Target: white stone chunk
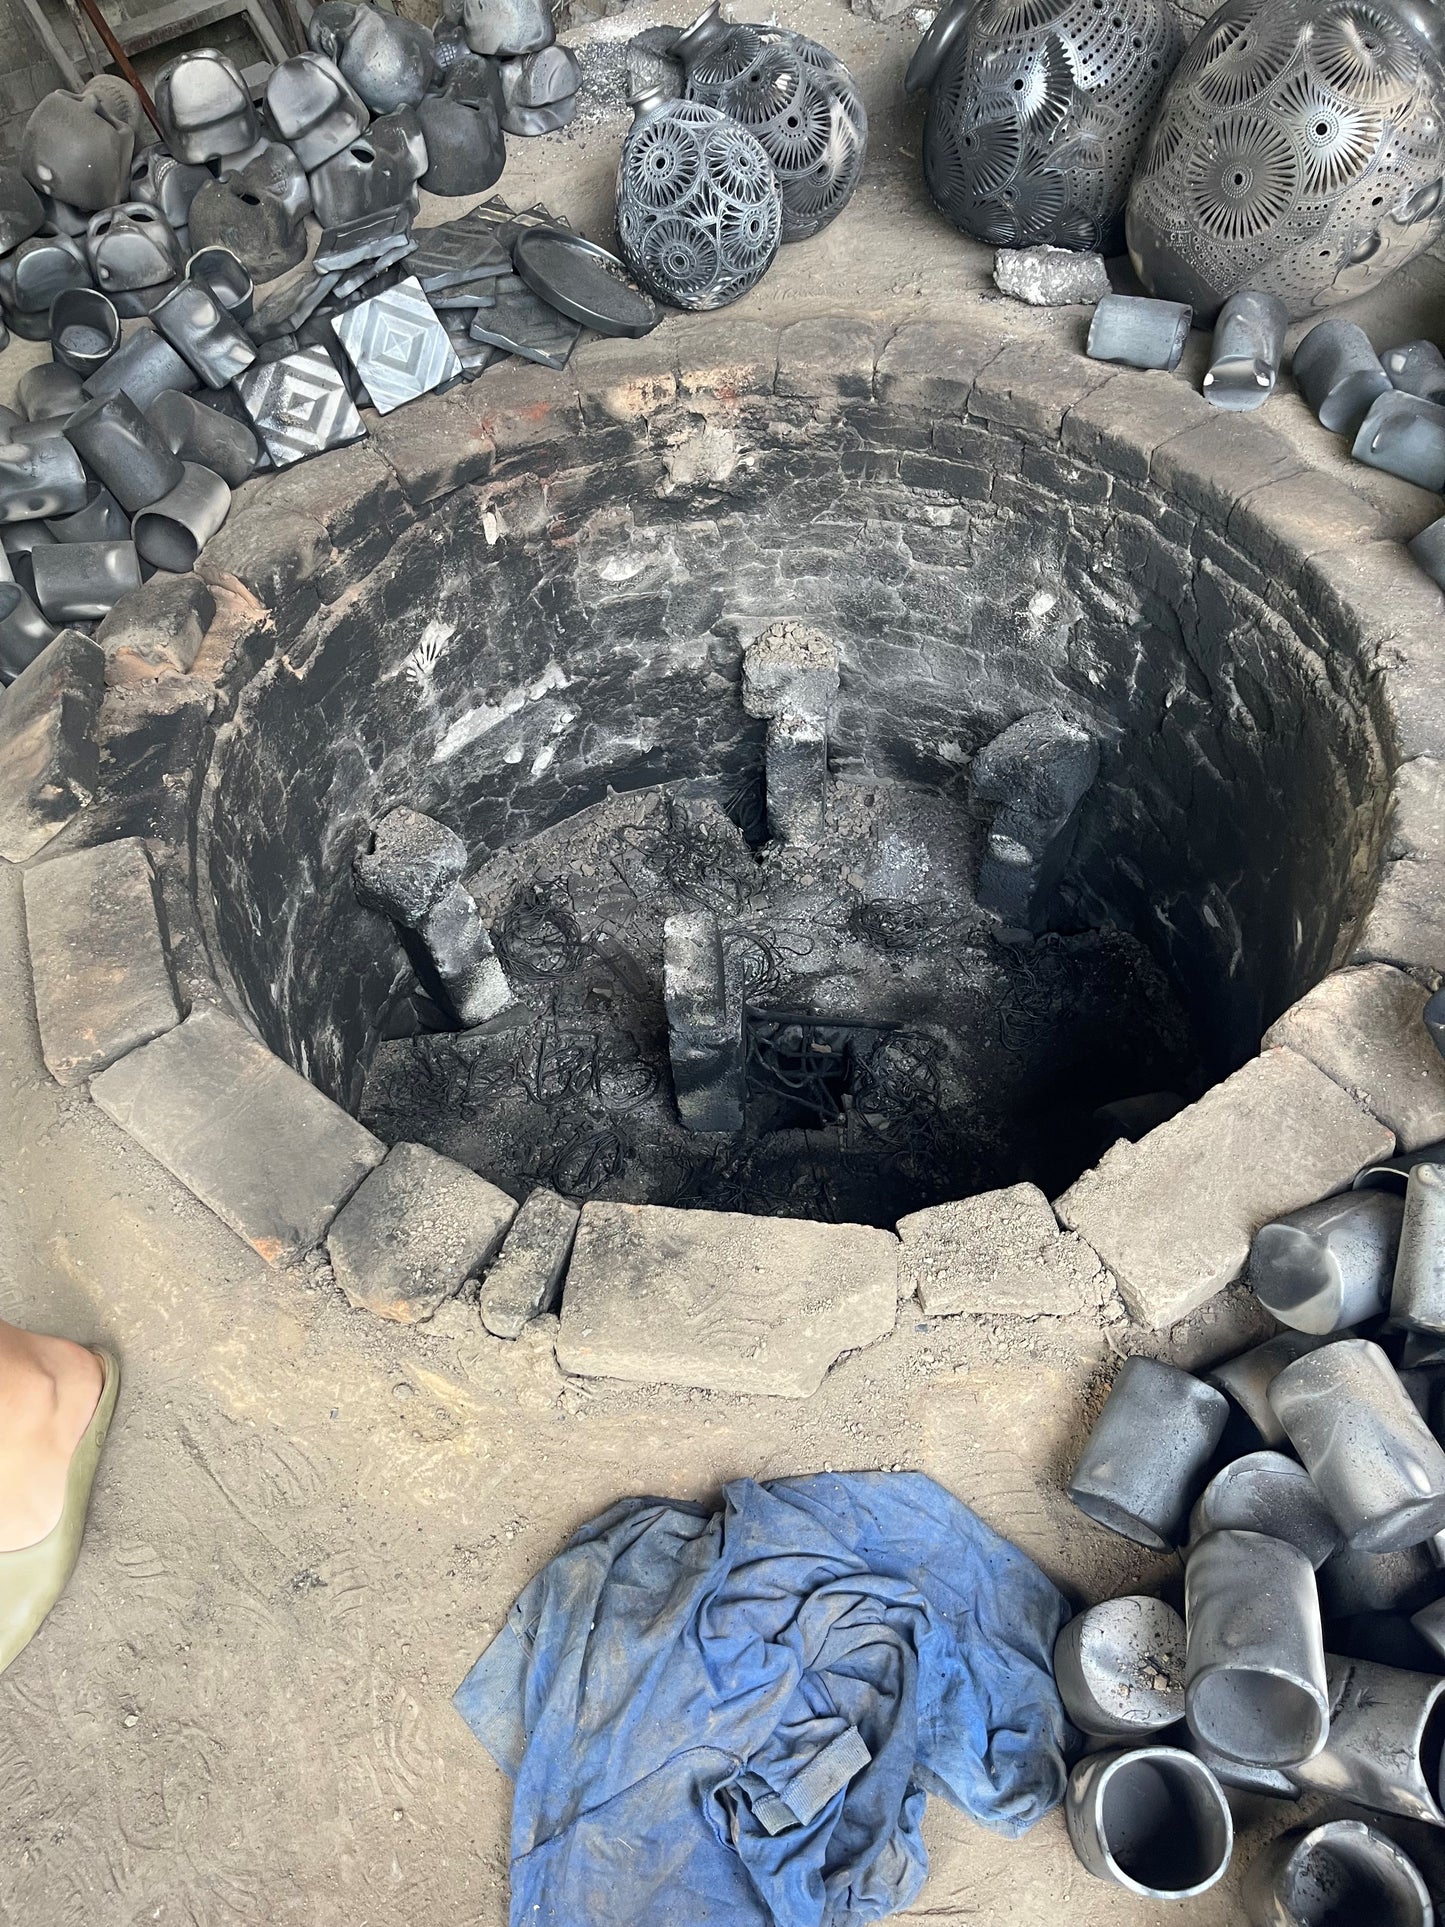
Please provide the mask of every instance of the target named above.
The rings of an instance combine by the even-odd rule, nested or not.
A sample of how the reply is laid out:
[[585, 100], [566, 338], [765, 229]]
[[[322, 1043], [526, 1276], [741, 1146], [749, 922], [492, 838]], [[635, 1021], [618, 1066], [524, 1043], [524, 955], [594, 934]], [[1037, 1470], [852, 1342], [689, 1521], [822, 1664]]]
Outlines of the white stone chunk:
[[1001, 292], [1030, 305], [1054, 307], [1066, 305], [1095, 304], [1112, 291], [1102, 256], [1049, 246], [1038, 246], [1022, 249], [1000, 249], [995, 255], [994, 282]]
[[1325, 1074], [1291, 1049], [1269, 1049], [1136, 1143], [1120, 1141], [1054, 1203], [1059, 1219], [1084, 1237], [1114, 1273], [1129, 1311], [1142, 1323], [1159, 1329], [1189, 1315], [1244, 1272], [1253, 1235], [1265, 1222], [1344, 1187], [1366, 1162], [1389, 1155], [1395, 1137]]
[[566, 1284], [556, 1357], [567, 1373], [800, 1398], [815, 1392], [839, 1354], [873, 1343], [893, 1329], [898, 1301], [898, 1240], [889, 1232], [866, 1227], [640, 1205], [591, 1202], [584, 1206]]

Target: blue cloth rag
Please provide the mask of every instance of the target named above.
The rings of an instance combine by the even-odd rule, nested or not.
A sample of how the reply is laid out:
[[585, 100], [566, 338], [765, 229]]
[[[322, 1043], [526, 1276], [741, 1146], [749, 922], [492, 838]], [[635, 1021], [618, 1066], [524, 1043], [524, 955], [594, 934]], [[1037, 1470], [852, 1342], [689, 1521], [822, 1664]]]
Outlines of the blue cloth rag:
[[721, 1512], [654, 1498], [625, 1499], [582, 1529], [524, 1591], [455, 1696], [460, 1714], [514, 1782], [511, 1927], [863, 1927], [909, 1905], [928, 1870], [920, 1828], [927, 1793], [938, 1794], [994, 1830], [1015, 1837], [1062, 1799], [1071, 1738], [1052, 1679], [1051, 1649], [1069, 1606], [1033, 1563], [926, 1476], [863, 1472], [729, 1484]]

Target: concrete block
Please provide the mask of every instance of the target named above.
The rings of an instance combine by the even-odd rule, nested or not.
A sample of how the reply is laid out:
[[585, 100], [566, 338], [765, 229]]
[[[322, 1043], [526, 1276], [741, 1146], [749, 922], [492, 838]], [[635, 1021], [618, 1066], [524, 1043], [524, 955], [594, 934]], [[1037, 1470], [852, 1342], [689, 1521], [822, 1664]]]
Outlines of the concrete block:
[[927, 1315], [994, 1314], [1069, 1316], [1098, 1309], [1107, 1276], [1097, 1256], [1077, 1233], [1062, 1230], [1044, 1193], [1032, 1184], [1022, 1183], [915, 1212], [899, 1221], [900, 1297], [915, 1295]]
[[391, 810], [375, 824], [373, 850], [359, 853], [353, 859], [353, 878], [359, 902], [408, 927], [415, 927], [466, 871], [468, 856], [462, 837], [436, 819], [406, 806]]
[[229, 1017], [208, 1006], [98, 1074], [91, 1092], [100, 1108], [273, 1266], [294, 1263], [320, 1244], [338, 1210], [385, 1153], [385, 1145]]
[[1360, 1108], [1333, 1080], [1291, 1049], [1269, 1049], [1136, 1143], [1120, 1141], [1054, 1203], [1061, 1222], [1082, 1235], [1113, 1271], [1128, 1308], [1141, 1323], [1160, 1329], [1188, 1315], [1244, 1272], [1252, 1238], [1262, 1224], [1347, 1185], [1365, 1162], [1388, 1155], [1395, 1135]]
[[95, 642], [73, 629], [62, 630], [0, 695], [0, 857], [19, 864], [37, 853], [91, 800], [99, 772], [98, 722], [104, 694], [105, 652]]
[[744, 1011], [741, 997], [728, 985], [726, 962], [716, 916], [708, 910], [669, 915], [664, 924], [664, 993], [675, 1101], [684, 1128], [701, 1133], [734, 1133], [743, 1129], [745, 1097]]
[[1410, 1150], [1445, 1137], [1445, 1066], [1421, 1019], [1428, 992], [1404, 972], [1381, 963], [1333, 972], [1291, 1008], [1265, 1033], [1265, 1046], [1288, 1046], [1323, 1071], [1394, 1132], [1402, 1149]]
[[156, 879], [145, 842], [128, 837], [54, 858], [25, 873], [24, 895], [30, 954], [43, 1056], [52, 1075], [63, 1085], [74, 1085], [174, 1027], [182, 1015], [172, 969]]
[[727, 1392], [803, 1398], [816, 1391], [829, 1367], [844, 1352], [874, 1343], [893, 1328], [898, 1304], [898, 1244], [894, 1234], [868, 1227], [591, 1201], [584, 1206], [565, 1288], [556, 1357], [563, 1370], [577, 1374], [686, 1385]]
[[426, 1318], [486, 1265], [501, 1245], [517, 1211], [514, 1199], [472, 1171], [422, 1145], [403, 1142], [394, 1146], [338, 1213], [327, 1235], [328, 1252], [338, 1284], [352, 1305], [397, 1322], [414, 1324]]
[[970, 785], [977, 808], [993, 815], [976, 887], [978, 906], [998, 918], [1004, 927], [1035, 934], [1047, 927], [1056, 889], [1072, 852], [1080, 809], [1099, 769], [1099, 746], [1084, 730], [1051, 711], [1036, 711], [1009, 726], [977, 753], [970, 770]]
[[514, 1340], [532, 1318], [555, 1310], [576, 1235], [580, 1206], [543, 1186], [531, 1192], [518, 1211], [499, 1254], [486, 1273], [480, 1297], [481, 1322], [494, 1336]]

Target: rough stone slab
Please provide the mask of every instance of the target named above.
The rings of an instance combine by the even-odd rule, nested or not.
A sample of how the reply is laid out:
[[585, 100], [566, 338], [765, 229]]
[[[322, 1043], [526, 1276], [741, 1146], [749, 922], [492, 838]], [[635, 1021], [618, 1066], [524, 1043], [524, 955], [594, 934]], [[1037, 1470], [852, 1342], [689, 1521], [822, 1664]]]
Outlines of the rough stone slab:
[[97, 784], [99, 767], [98, 722], [104, 696], [105, 652], [98, 644], [74, 629], [62, 630], [0, 695], [0, 857], [20, 864], [44, 847], [89, 801]]
[[514, 1199], [467, 1168], [420, 1144], [397, 1143], [338, 1212], [327, 1235], [328, 1254], [338, 1283], [352, 1305], [397, 1322], [414, 1324], [426, 1318], [485, 1266], [501, 1244], [517, 1211]]
[[840, 680], [837, 642], [820, 630], [799, 620], [785, 619], [766, 626], [744, 650], [742, 662], [742, 695], [744, 711], [751, 716], [769, 718], [786, 716], [825, 717], [836, 699]]
[[1389, 962], [1418, 967], [1445, 975], [1445, 761], [1421, 756], [1396, 770], [1392, 793], [1392, 820], [1385, 860], [1374, 900], [1357, 939], [1353, 960]]
[[801, 320], [784, 329], [779, 338], [775, 387], [779, 396], [812, 399], [867, 399], [872, 396], [878, 349], [884, 331], [878, 323], [861, 318], [829, 317]]
[[44, 1061], [59, 1084], [72, 1086], [174, 1027], [182, 1018], [161, 911], [156, 876], [144, 841], [132, 837], [52, 858], [24, 875], [24, 896], [33, 981]]
[[1299, 601], [1331, 648], [1346, 649], [1366, 670], [1385, 669], [1385, 697], [1393, 721], [1396, 753], [1402, 758], [1445, 753], [1445, 656], [1440, 639], [1445, 630], [1445, 598], [1402, 547], [1392, 541], [1373, 541], [1337, 548], [1305, 559], [1299, 573]]
[[879, 401], [887, 405], [965, 414], [978, 376], [1003, 347], [1005, 338], [933, 322], [914, 322], [900, 327], [879, 355], [874, 387]]
[[208, 584], [240, 584], [269, 609], [285, 608], [312, 581], [332, 550], [325, 526], [313, 515], [277, 508], [232, 515], [206, 545], [195, 570]]
[[94, 1078], [90, 1089], [100, 1107], [271, 1265], [291, 1264], [319, 1245], [337, 1212], [387, 1147], [228, 1016], [213, 1008], [199, 1008], [179, 1026], [121, 1059]]
[[1097, 1256], [1075, 1232], [1062, 1230], [1044, 1193], [1032, 1184], [1022, 1183], [912, 1213], [899, 1221], [901, 1297], [915, 1294], [928, 1315], [995, 1314], [1066, 1316], [1098, 1309], [1107, 1277]]
[[1242, 496], [1299, 472], [1302, 464], [1294, 449], [1272, 430], [1246, 416], [1209, 409], [1210, 419], [1158, 444], [1150, 460], [1150, 478], [1171, 496], [1225, 525]]
[[1042, 245], [1019, 249], [999, 249], [995, 255], [993, 274], [995, 286], [1004, 294], [1033, 306], [1054, 307], [1097, 303], [1112, 291], [1103, 257], [1093, 253], [1079, 253], [1069, 249]]
[[1113, 378], [1115, 370], [1034, 339], [1009, 343], [979, 372], [969, 404], [970, 413], [994, 424], [1026, 430], [1057, 438], [1067, 410]]
[[1099, 462], [1118, 477], [1141, 482], [1148, 479], [1154, 450], [1187, 428], [1217, 417], [1209, 404], [1184, 381], [1159, 371], [1117, 373], [1068, 410], [1060, 430], [1064, 445], [1089, 460]]
[[1139, 1321], [1159, 1329], [1185, 1317], [1243, 1273], [1254, 1233], [1267, 1221], [1339, 1189], [1368, 1161], [1388, 1155], [1395, 1138], [1320, 1070], [1290, 1049], [1268, 1050], [1136, 1143], [1120, 1141], [1054, 1204], [1061, 1222], [1082, 1235], [1114, 1273], [1127, 1306]]
[[584, 416], [591, 421], [631, 425], [648, 419], [676, 398], [678, 384], [675, 366], [660, 366], [662, 358], [652, 336], [637, 339], [589, 337], [582, 342], [569, 365], [577, 383]]
[[816, 1391], [829, 1367], [842, 1352], [873, 1343], [893, 1329], [897, 1306], [898, 1243], [893, 1234], [869, 1227], [591, 1201], [583, 1209], [564, 1294], [557, 1357], [565, 1372], [692, 1386], [721, 1391], [803, 1397]]
[[488, 370], [472, 390], [478, 426], [491, 442], [498, 459], [544, 445], [561, 442], [576, 434], [580, 425], [580, 407], [575, 389], [562, 381], [558, 372], [512, 357]]
[[248, 481], [233, 499], [233, 515], [249, 513], [253, 505], [263, 506], [269, 514], [304, 514], [320, 522], [332, 544], [339, 549], [374, 541], [379, 533], [387, 546], [411, 520], [396, 478], [387, 462], [365, 441], [330, 451], [278, 471], [266, 471]]
[[1371, 542], [1379, 532], [1380, 518], [1373, 506], [1345, 484], [1318, 473], [1301, 473], [1267, 483], [1237, 501], [1229, 516], [1228, 533], [1267, 574], [1293, 573], [1302, 558], [1335, 551], [1346, 545]]
[[531, 1192], [516, 1215], [498, 1257], [485, 1275], [480, 1298], [480, 1321], [492, 1335], [515, 1340], [533, 1317], [554, 1311], [575, 1239], [581, 1207], [542, 1186]]
[[371, 424], [371, 440], [391, 466], [407, 499], [415, 505], [430, 503], [455, 488], [484, 479], [490, 473], [496, 453], [492, 439], [483, 426], [471, 387], [465, 384], [442, 395], [427, 395]]
[[775, 381], [780, 330], [774, 323], [729, 313], [688, 315], [680, 320], [683, 332], [679, 340], [679, 392], [684, 396], [728, 403], [773, 391]]
[[1403, 972], [1382, 963], [1333, 972], [1288, 1011], [1266, 1033], [1264, 1044], [1288, 1046], [1328, 1075], [1393, 1132], [1402, 1148], [1410, 1150], [1445, 1137], [1445, 1064], [1421, 1021], [1428, 992]]
[[164, 673], [189, 674], [200, 652], [203, 637], [216, 615], [216, 599], [211, 586], [195, 574], [169, 576], [161, 572], [141, 589], [121, 598], [96, 629], [96, 640], [106, 649], [110, 683], [149, 679]]

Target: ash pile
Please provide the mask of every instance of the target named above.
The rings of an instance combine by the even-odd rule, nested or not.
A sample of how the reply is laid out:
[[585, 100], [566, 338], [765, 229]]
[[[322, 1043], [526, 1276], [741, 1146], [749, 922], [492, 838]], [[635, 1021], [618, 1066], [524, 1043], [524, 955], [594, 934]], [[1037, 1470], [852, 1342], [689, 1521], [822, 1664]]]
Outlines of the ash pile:
[[[1280, 1802], [1310, 1801], [1308, 1826], [1290, 1825], [1245, 1872], [1244, 1904], [1255, 1927], [1424, 1927], [1436, 1917], [1424, 1876], [1398, 1838], [1400, 1820], [1445, 1828], [1441, 1780], [1445, 1713], [1445, 1144], [1437, 1143], [1361, 1171], [1353, 1187], [1262, 1227], [1252, 1245], [1248, 1283], [1280, 1328], [1271, 1338], [1196, 1375], [1147, 1356], [1125, 1359], [1073, 1470], [1068, 1496], [1095, 1521], [1145, 1547], [1183, 1553], [1182, 1590], [1109, 1599], [1082, 1612], [1063, 1629], [1053, 1657], [1060, 1698], [1089, 1747], [1072, 1771], [1065, 1810], [1076, 1853], [1092, 1873], [1154, 1899], [1189, 1899], [1222, 1879], [1233, 1854], [1233, 1826], [1226, 1788]], [[1444, 1000], [1437, 994], [1425, 1011], [1431, 1028]]]

